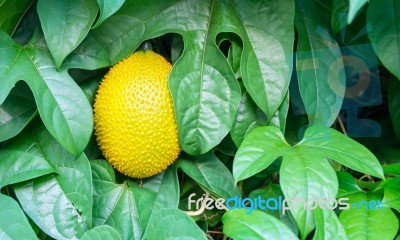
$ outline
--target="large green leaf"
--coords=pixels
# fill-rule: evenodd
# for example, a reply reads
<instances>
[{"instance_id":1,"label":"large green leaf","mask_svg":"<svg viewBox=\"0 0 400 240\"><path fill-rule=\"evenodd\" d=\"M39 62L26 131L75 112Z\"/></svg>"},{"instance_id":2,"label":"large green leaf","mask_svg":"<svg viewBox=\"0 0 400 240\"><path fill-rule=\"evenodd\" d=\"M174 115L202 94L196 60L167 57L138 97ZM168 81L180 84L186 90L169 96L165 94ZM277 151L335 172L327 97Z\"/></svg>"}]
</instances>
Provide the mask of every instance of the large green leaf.
<instances>
[{"instance_id":1,"label":"large green leaf","mask_svg":"<svg viewBox=\"0 0 400 240\"><path fill-rule=\"evenodd\" d=\"M57 72L52 59L39 33L34 38L28 46L21 46L12 40L7 34L0 30L0 64L0 105L4 102L7 96L15 83L22 79L26 82L32 91L41 117L46 127L62 146L75 155L79 155L84 149L90 138L93 129L92 110L88 101L83 93L73 79L68 75L67 71Z\"/></svg>"},{"instance_id":2,"label":"large green leaf","mask_svg":"<svg viewBox=\"0 0 400 240\"><path fill-rule=\"evenodd\" d=\"M337 43L330 33L330 23L329 18L330 14L325 8L315 1L297 0L295 24L298 34L298 41L296 59L296 67L299 84L300 93L306 109L310 124L329 126L334 122L342 105L344 96L346 79L343 62L340 49Z\"/></svg>"},{"instance_id":3,"label":"large green leaf","mask_svg":"<svg viewBox=\"0 0 400 240\"><path fill-rule=\"evenodd\" d=\"M399 210L400 210L400 178L396 178L394 179L390 179L384 186L384 197L382 201L384 207L393 208Z\"/></svg>"},{"instance_id":4,"label":"large green leaf","mask_svg":"<svg viewBox=\"0 0 400 240\"><path fill-rule=\"evenodd\" d=\"M397 0L382 0L378 1L372 1L368 7L367 16L367 20L371 27L371 31L368 32L368 36L374 48L377 55L385 67L399 79L400 79L400 6Z\"/></svg>"},{"instance_id":5,"label":"large green leaf","mask_svg":"<svg viewBox=\"0 0 400 240\"><path fill-rule=\"evenodd\" d=\"M397 233L399 226L399 222L396 216L391 209L385 208L377 208L373 209L366 207L366 204L361 202L362 201L368 202L372 200L378 202L379 199L373 194L368 194L360 192L348 196L350 203L354 203L359 205L359 207L355 207L351 206L350 209L342 211L339 217L340 222L342 223L349 239L360 240L371 240L375 239L388 240L394 239Z\"/></svg>"},{"instance_id":6,"label":"large green leaf","mask_svg":"<svg viewBox=\"0 0 400 240\"><path fill-rule=\"evenodd\" d=\"M98 10L98 6L96 0L77 0L73 1L63 0L39 0L37 7L41 25L50 51L55 61L55 65L59 68L66 57L69 54L79 45L86 36L96 18Z\"/></svg>"},{"instance_id":7,"label":"large green leaf","mask_svg":"<svg viewBox=\"0 0 400 240\"><path fill-rule=\"evenodd\" d=\"M316 231L313 239L318 240L332 240L330 239L346 240L348 239L345 231L334 211L330 209L322 209L318 207L318 208L315 209L314 214L316 227Z\"/></svg>"},{"instance_id":8,"label":"large green leaf","mask_svg":"<svg viewBox=\"0 0 400 240\"><path fill-rule=\"evenodd\" d=\"M178 209L173 208L171 209L165 208L158 211L154 213L153 218L148 227L149 233L147 239L151 240L168 239L174 239L197 240L206 240L208 239L205 234L196 224L190 216Z\"/></svg>"},{"instance_id":9,"label":"large green leaf","mask_svg":"<svg viewBox=\"0 0 400 240\"><path fill-rule=\"evenodd\" d=\"M98 26L113 14L122 6L125 1L126 0L116 0L112 1L104 0L97 0L100 10L100 14L93 28L97 27Z\"/></svg>"},{"instance_id":10,"label":"large green leaf","mask_svg":"<svg viewBox=\"0 0 400 240\"><path fill-rule=\"evenodd\" d=\"M6 185L21 182L41 176L54 172L54 169L40 156L22 151L4 150L0 150L0 189Z\"/></svg>"},{"instance_id":11,"label":"large green leaf","mask_svg":"<svg viewBox=\"0 0 400 240\"><path fill-rule=\"evenodd\" d=\"M305 133L304 137L300 143L296 147L309 151L323 158L330 158L354 170L384 179L383 171L379 162L373 154L365 147L357 142L333 129L319 126L308 127Z\"/></svg>"},{"instance_id":12,"label":"large green leaf","mask_svg":"<svg viewBox=\"0 0 400 240\"><path fill-rule=\"evenodd\" d=\"M17 202L13 199L5 195L0 194L0 238L6 240L11 240L15 239L22 240L28 240L37 239L36 235L33 230L28 221L28 220L19 206Z\"/></svg>"},{"instance_id":13,"label":"large green leaf","mask_svg":"<svg viewBox=\"0 0 400 240\"><path fill-rule=\"evenodd\" d=\"M236 186L232 175L228 168L212 153L209 153L200 157L183 157L177 161L177 167L181 168L185 173L206 189L212 193L216 195L225 199L236 196L240 196L241 194Z\"/></svg>"},{"instance_id":14,"label":"large green leaf","mask_svg":"<svg viewBox=\"0 0 400 240\"><path fill-rule=\"evenodd\" d=\"M237 152L234 159L233 166L233 175L236 182L250 177L266 168L279 157L285 155L290 154L292 150L290 145L285 140L283 135L278 128L270 126L264 126L256 128L247 135Z\"/></svg>"},{"instance_id":15,"label":"large green leaf","mask_svg":"<svg viewBox=\"0 0 400 240\"><path fill-rule=\"evenodd\" d=\"M226 235L234 239L257 239L261 240L266 239L274 239L278 240L280 239L285 240L298 239L291 230L287 228L284 224L272 216L260 211L256 210L251 213L252 214L247 214L245 210L238 210L234 209L236 210L231 210L225 213L222 220L224 226L223 231Z\"/></svg>"},{"instance_id":16,"label":"large green leaf","mask_svg":"<svg viewBox=\"0 0 400 240\"><path fill-rule=\"evenodd\" d=\"M44 127L40 127L31 130L31 135L26 135L10 143L8 148L18 151L26 151L27 153L39 155L49 163L55 170L59 174L45 176L41 177L15 185L15 193L23 209L36 224L47 234L57 239L73 239L79 237L91 227L92 223L92 207L93 203L92 192L92 182L89 162L85 156L75 157L63 149L51 136Z\"/></svg>"},{"instance_id":17,"label":"large green leaf","mask_svg":"<svg viewBox=\"0 0 400 240\"><path fill-rule=\"evenodd\" d=\"M80 239L81 240L97 240L101 239L114 240L121 240L121 238L117 231L111 227L107 225L104 225L96 227L86 232Z\"/></svg>"},{"instance_id":18,"label":"large green leaf","mask_svg":"<svg viewBox=\"0 0 400 240\"><path fill-rule=\"evenodd\" d=\"M280 170L280 181L282 192L284 193L285 199L289 199L293 201L300 199L295 205L293 202L290 210L298 225L303 240L312 231L315 225L312 208L306 204L308 200L312 199L316 200L321 199L325 200L335 198L338 191L338 184L335 172L328 162L328 161L317 156L314 156L307 152L303 152L297 148L296 155L284 156Z\"/></svg>"},{"instance_id":19,"label":"large green leaf","mask_svg":"<svg viewBox=\"0 0 400 240\"><path fill-rule=\"evenodd\" d=\"M0 28L7 32L8 34L12 35L21 19L32 4L34 2L31 0L17 0L19 1L11 0L3 0L0 4Z\"/></svg>"},{"instance_id":20,"label":"large green leaf","mask_svg":"<svg viewBox=\"0 0 400 240\"><path fill-rule=\"evenodd\" d=\"M29 122L37 115L37 111L35 103L32 95L29 89L21 83L16 84L18 85L13 89L5 100L0 106L0 142L7 140L15 136L22 131Z\"/></svg>"}]
</instances>

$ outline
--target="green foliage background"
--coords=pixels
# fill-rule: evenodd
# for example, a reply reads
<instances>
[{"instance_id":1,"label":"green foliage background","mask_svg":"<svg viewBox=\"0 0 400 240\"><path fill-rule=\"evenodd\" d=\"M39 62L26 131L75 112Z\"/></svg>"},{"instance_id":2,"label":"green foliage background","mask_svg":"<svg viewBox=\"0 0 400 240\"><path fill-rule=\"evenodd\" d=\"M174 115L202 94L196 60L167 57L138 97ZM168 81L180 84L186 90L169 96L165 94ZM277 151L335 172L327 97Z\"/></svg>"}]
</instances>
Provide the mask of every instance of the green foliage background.
<instances>
[{"instance_id":1,"label":"green foliage background","mask_svg":"<svg viewBox=\"0 0 400 240\"><path fill-rule=\"evenodd\" d=\"M0 239L198 239L396 239L399 229L400 189L400 95L396 93L400 88L400 5L396 0L274 0L168 0L164 1L146 0L37 0L0 0ZM94 137L92 106L97 88L108 68L140 48L151 43L153 49L174 63L168 81L174 104L182 152L178 160L163 173L147 179L130 179L115 171L101 155ZM228 210L208 209L195 216L189 216L188 196L193 193L199 197L205 193L213 198L247 197L278 198L348 198L349 202L372 201L382 202L382 209L361 208L339 209L294 209L288 214L270 210L255 210L248 215L244 209ZM357 58L379 62L376 69L367 73L380 76L382 89L377 90L383 101L377 108L370 107L359 114L379 123L380 137L352 138L346 135L350 125L342 108L352 77L363 74L349 69L347 47Z\"/></svg>"}]
</instances>

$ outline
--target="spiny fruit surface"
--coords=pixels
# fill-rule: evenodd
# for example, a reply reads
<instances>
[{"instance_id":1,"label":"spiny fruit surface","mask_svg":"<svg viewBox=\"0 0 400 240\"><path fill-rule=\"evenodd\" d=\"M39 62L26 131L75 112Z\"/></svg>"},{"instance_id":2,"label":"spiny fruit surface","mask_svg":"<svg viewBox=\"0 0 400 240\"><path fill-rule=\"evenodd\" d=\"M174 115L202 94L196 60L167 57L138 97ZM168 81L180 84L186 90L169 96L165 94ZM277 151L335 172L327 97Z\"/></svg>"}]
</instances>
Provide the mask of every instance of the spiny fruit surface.
<instances>
[{"instance_id":1,"label":"spiny fruit surface","mask_svg":"<svg viewBox=\"0 0 400 240\"><path fill-rule=\"evenodd\" d=\"M168 87L167 79L172 65L161 56L151 51L139 51L113 66L103 79L98 90L94 106L94 114L95 132L99 146L105 157L117 170L126 175L136 178L143 178L155 175L166 169L177 157L180 151L178 140L178 136L172 100Z\"/></svg>"}]
</instances>

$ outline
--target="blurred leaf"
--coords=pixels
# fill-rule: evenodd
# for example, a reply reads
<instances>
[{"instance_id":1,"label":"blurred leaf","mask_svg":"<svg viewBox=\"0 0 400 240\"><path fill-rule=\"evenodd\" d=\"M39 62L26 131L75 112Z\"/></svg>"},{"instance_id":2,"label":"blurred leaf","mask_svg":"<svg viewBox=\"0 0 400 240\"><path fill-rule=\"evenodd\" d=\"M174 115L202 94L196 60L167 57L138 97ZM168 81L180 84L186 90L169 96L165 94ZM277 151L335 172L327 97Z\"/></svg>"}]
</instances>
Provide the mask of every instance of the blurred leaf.
<instances>
[{"instance_id":1,"label":"blurred leaf","mask_svg":"<svg viewBox=\"0 0 400 240\"><path fill-rule=\"evenodd\" d=\"M322 209L318 207L314 210L314 215L316 227L316 231L313 239L318 240L328 240L335 239L346 240L348 239L345 231L334 211L330 209Z\"/></svg>"},{"instance_id":2,"label":"blurred leaf","mask_svg":"<svg viewBox=\"0 0 400 240\"><path fill-rule=\"evenodd\" d=\"M231 210L225 213L222 220L224 226L223 231L226 235L234 239L274 239L278 240L280 239L285 240L298 239L291 230L287 228L284 224L275 218L263 212L256 210L254 210L251 214L247 214L245 209L238 210L234 209L236 210Z\"/></svg>"},{"instance_id":3,"label":"blurred leaf","mask_svg":"<svg viewBox=\"0 0 400 240\"><path fill-rule=\"evenodd\" d=\"M37 111L35 103L32 94L28 88L24 85L22 83L18 83L11 91L7 98L5 100L0 106L0 142L7 140L15 136L20 133L33 118L37 115Z\"/></svg>"},{"instance_id":4,"label":"blurred leaf","mask_svg":"<svg viewBox=\"0 0 400 240\"><path fill-rule=\"evenodd\" d=\"M350 209L344 210L340 213L339 219L343 226L349 239L370 239L391 240L396 236L399 226L399 222L396 216L391 209L385 208L378 208L372 209L365 206L372 200L378 202L379 198L373 194L368 194L360 192L348 196L350 203L354 203L359 205L359 207L350 207ZM365 204L361 201L367 202Z\"/></svg>"},{"instance_id":5,"label":"blurred leaf","mask_svg":"<svg viewBox=\"0 0 400 240\"><path fill-rule=\"evenodd\" d=\"M14 33L17 26L28 9L29 9L33 2L32 0L17 0L19 1L11 0L3 0L0 4L0 28L2 29L10 35Z\"/></svg>"},{"instance_id":6,"label":"blurred leaf","mask_svg":"<svg viewBox=\"0 0 400 240\"><path fill-rule=\"evenodd\" d=\"M383 170L385 174L387 174L400 175L400 163L395 163L397 164L392 164L383 166Z\"/></svg>"},{"instance_id":7,"label":"blurred leaf","mask_svg":"<svg viewBox=\"0 0 400 240\"><path fill-rule=\"evenodd\" d=\"M325 199L335 198L338 191L338 184L335 172L326 160L308 153L302 152L301 149L297 149L297 155L284 156L280 170L280 185L286 199L296 199L298 198L306 202L310 199L319 199L322 197ZM313 212L310 207L304 207L301 201L301 204L292 206L290 210L298 225L303 240L315 227Z\"/></svg>"},{"instance_id":8,"label":"blurred leaf","mask_svg":"<svg viewBox=\"0 0 400 240\"><path fill-rule=\"evenodd\" d=\"M363 8L366 3L368 3L368 0L349 0L349 11L348 13L347 24L351 24L352 23L354 19L362 8Z\"/></svg>"},{"instance_id":9,"label":"blurred leaf","mask_svg":"<svg viewBox=\"0 0 400 240\"><path fill-rule=\"evenodd\" d=\"M178 209L167 209L161 209L153 214L153 218L148 227L149 234L147 239L151 240L168 239L203 240L207 240L208 239L205 234L196 224L190 216Z\"/></svg>"},{"instance_id":10,"label":"blurred leaf","mask_svg":"<svg viewBox=\"0 0 400 240\"><path fill-rule=\"evenodd\" d=\"M400 41L398 40L400 37L400 6L396 0L381 0L379 1L371 1L368 7L367 16L367 22L371 25L371 29L368 33L369 38L374 48L377 55L385 67L399 79L400 79Z\"/></svg>"},{"instance_id":11,"label":"blurred leaf","mask_svg":"<svg viewBox=\"0 0 400 240\"><path fill-rule=\"evenodd\" d=\"M388 95L389 111L392 124L394 131L394 132L399 140L400 138L400 93L399 95L400 89L400 82L396 79L394 77L390 79L388 89Z\"/></svg>"},{"instance_id":12,"label":"blurred leaf","mask_svg":"<svg viewBox=\"0 0 400 240\"><path fill-rule=\"evenodd\" d=\"M101 239L114 240L121 240L121 238L117 231L111 227L107 225L104 225L96 227L86 232L80 239L81 240L97 240Z\"/></svg>"},{"instance_id":13,"label":"blurred leaf","mask_svg":"<svg viewBox=\"0 0 400 240\"><path fill-rule=\"evenodd\" d=\"M323 158L330 158L354 170L384 179L384 176L382 168L378 160L367 148L336 130L329 128L317 126L309 127L306 131L303 139L296 147L303 149Z\"/></svg>"},{"instance_id":14,"label":"blurred leaf","mask_svg":"<svg viewBox=\"0 0 400 240\"><path fill-rule=\"evenodd\" d=\"M181 157L177 162L177 167L181 168L185 173L193 179L199 184L212 193L216 195L225 199L236 196L242 196L238 189L231 173L228 169L213 153L209 153L200 157Z\"/></svg>"},{"instance_id":15,"label":"blurred leaf","mask_svg":"<svg viewBox=\"0 0 400 240\"><path fill-rule=\"evenodd\" d=\"M22 79L26 82L32 91L41 117L48 130L57 141L70 152L77 156L83 151L90 138L93 129L92 110L90 105L85 96L75 82L70 77L66 71L61 72L57 72L52 59L49 53L46 49L39 32L38 32L29 45L23 47L16 43L5 33L0 30L0 55L5 57L0 58L0 105L4 102L7 96L15 83Z\"/></svg>"},{"instance_id":16,"label":"blurred leaf","mask_svg":"<svg viewBox=\"0 0 400 240\"><path fill-rule=\"evenodd\" d=\"M346 27L348 13L349 7L349 1L352 1L350 0L333 0L332 4L331 15L331 26L333 33L337 33Z\"/></svg>"},{"instance_id":17,"label":"blurred leaf","mask_svg":"<svg viewBox=\"0 0 400 240\"><path fill-rule=\"evenodd\" d=\"M56 67L59 68L64 60L82 41L88 33L97 15L98 10L98 6L95 0L77 0L73 1L63 0L39 0L37 8L41 24L50 52L54 59Z\"/></svg>"},{"instance_id":18,"label":"blurred leaf","mask_svg":"<svg viewBox=\"0 0 400 240\"><path fill-rule=\"evenodd\" d=\"M245 139L238 150L233 163L233 175L236 182L250 177L266 168L279 157L288 154L292 151L291 147L285 140L283 135L278 128L270 126L260 126L250 132Z\"/></svg>"},{"instance_id":19,"label":"blurred leaf","mask_svg":"<svg viewBox=\"0 0 400 240\"><path fill-rule=\"evenodd\" d=\"M97 20L95 25L92 27L95 28L100 25L108 18L116 12L122 6L125 1L126 0L116 0L112 1L104 0L97 0L100 10L100 14Z\"/></svg>"},{"instance_id":20,"label":"blurred leaf","mask_svg":"<svg viewBox=\"0 0 400 240\"><path fill-rule=\"evenodd\" d=\"M322 6L315 1L297 0L295 21L299 39L298 40L296 59L296 67L299 84L299 90L305 106L309 120L310 125L323 125L328 127L332 125L336 118L341 108L345 91L346 79L341 52L338 44L329 31L330 27L329 20L330 13Z\"/></svg>"},{"instance_id":21,"label":"blurred leaf","mask_svg":"<svg viewBox=\"0 0 400 240\"><path fill-rule=\"evenodd\" d=\"M26 217L17 202L13 199L5 195L0 194L0 235L1 239L8 240L16 239L21 240L26 240L37 239L36 234L35 234Z\"/></svg>"},{"instance_id":22,"label":"blurred leaf","mask_svg":"<svg viewBox=\"0 0 400 240\"><path fill-rule=\"evenodd\" d=\"M22 136L9 144L8 148L42 156L55 169L58 174L41 177L15 185L15 193L22 207L26 213L43 231L50 236L57 239L73 239L79 237L91 227L92 223L92 208L93 204L92 193L92 183L89 162L84 155L76 158L61 147L44 127L39 127L31 130L31 136ZM27 141L28 137L34 141L34 144Z\"/></svg>"}]
</instances>

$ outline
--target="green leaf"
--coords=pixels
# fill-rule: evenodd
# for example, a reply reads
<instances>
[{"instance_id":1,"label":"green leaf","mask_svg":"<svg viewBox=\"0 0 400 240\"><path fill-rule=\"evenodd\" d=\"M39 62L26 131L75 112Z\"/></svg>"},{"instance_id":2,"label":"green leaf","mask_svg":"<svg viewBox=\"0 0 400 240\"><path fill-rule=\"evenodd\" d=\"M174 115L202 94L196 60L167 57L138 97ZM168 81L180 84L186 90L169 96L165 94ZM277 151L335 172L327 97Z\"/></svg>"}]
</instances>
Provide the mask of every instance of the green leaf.
<instances>
[{"instance_id":1,"label":"green leaf","mask_svg":"<svg viewBox=\"0 0 400 240\"><path fill-rule=\"evenodd\" d=\"M4 102L7 96L15 83L22 79L28 84L33 93L39 113L45 125L54 138L55 137L60 144L73 154L77 156L83 151L90 138L93 129L92 110L90 104L81 90L71 77L69 76L67 71L57 72L51 57L38 33L35 38L29 45L23 47L16 43L4 32L0 31L0 55L5 57L0 58L0 105Z\"/></svg>"},{"instance_id":2,"label":"green leaf","mask_svg":"<svg viewBox=\"0 0 400 240\"><path fill-rule=\"evenodd\" d=\"M97 20L95 25L92 27L95 28L100 25L108 18L112 15L124 4L125 0L116 0L112 1L104 0L97 0L100 10L100 14Z\"/></svg>"},{"instance_id":3,"label":"green leaf","mask_svg":"<svg viewBox=\"0 0 400 240\"><path fill-rule=\"evenodd\" d=\"M286 94L284 99L281 105L277 111L275 113L271 119L268 125L273 126L280 128L281 132L285 133L286 124L286 120L288 113L290 103L289 92L289 90Z\"/></svg>"},{"instance_id":4,"label":"green leaf","mask_svg":"<svg viewBox=\"0 0 400 240\"><path fill-rule=\"evenodd\" d=\"M348 25L349 23L350 25L359 12L363 7L367 2L368 4L368 0L349 0L349 11L347 21Z\"/></svg>"},{"instance_id":5,"label":"green leaf","mask_svg":"<svg viewBox=\"0 0 400 240\"><path fill-rule=\"evenodd\" d=\"M0 150L0 188L1 188L7 185L21 182L45 175L51 173L55 171L53 168L42 156L19 150L12 150ZM26 142L31 142L31 145L35 143L30 141L33 140L28 138Z\"/></svg>"},{"instance_id":6,"label":"green leaf","mask_svg":"<svg viewBox=\"0 0 400 240\"><path fill-rule=\"evenodd\" d=\"M19 23L26 12L29 9L33 2L32 0L17 0L19 1L11 0L3 0L0 4L0 28L7 32L11 36L15 31Z\"/></svg>"},{"instance_id":7,"label":"green leaf","mask_svg":"<svg viewBox=\"0 0 400 240\"><path fill-rule=\"evenodd\" d=\"M303 240L314 228L314 220L312 208L315 204L312 206L307 206L307 202L311 199L317 200L321 198L325 200L335 198L338 191L338 184L335 172L326 159L322 159L307 152L300 151L302 150L297 148L296 155L284 156L280 170L280 182L282 191L286 199L291 199L291 200L299 198L301 200L299 204L292 203L290 210L298 225Z\"/></svg>"},{"instance_id":8,"label":"green leaf","mask_svg":"<svg viewBox=\"0 0 400 240\"><path fill-rule=\"evenodd\" d=\"M15 193L23 209L35 223L47 234L52 237L58 239L69 239L79 237L91 227L92 223L92 208L93 204L91 175L89 162L84 155L76 158L61 147L44 127L38 127L30 131L31 135L27 135L10 143L9 148L34 154L41 155L55 169L58 174L41 177L15 185ZM29 138L35 141L32 143L24 139Z\"/></svg>"},{"instance_id":9,"label":"green leaf","mask_svg":"<svg viewBox=\"0 0 400 240\"><path fill-rule=\"evenodd\" d=\"M331 26L333 33L337 33L346 27L348 13L349 7L349 2L346 0L334 0L332 1L331 16Z\"/></svg>"},{"instance_id":10,"label":"green leaf","mask_svg":"<svg viewBox=\"0 0 400 240\"><path fill-rule=\"evenodd\" d=\"M252 130L263 122L262 114L257 111L257 107L249 94L245 92L242 97L238 110L237 116L232 128L230 132L231 137L235 144L239 147L248 133L252 131Z\"/></svg>"},{"instance_id":11,"label":"green leaf","mask_svg":"<svg viewBox=\"0 0 400 240\"><path fill-rule=\"evenodd\" d=\"M318 240L326 240L335 239L346 240L348 239L345 231L334 211L330 209L322 209L318 207L314 211L314 215L316 227L316 231L313 239Z\"/></svg>"},{"instance_id":12,"label":"green leaf","mask_svg":"<svg viewBox=\"0 0 400 240\"><path fill-rule=\"evenodd\" d=\"M306 150L323 158L330 158L354 170L384 179L384 176L382 168L379 162L373 154L365 147L357 142L333 129L320 126L314 126L307 129L301 142L296 147Z\"/></svg>"},{"instance_id":13,"label":"green leaf","mask_svg":"<svg viewBox=\"0 0 400 240\"><path fill-rule=\"evenodd\" d=\"M94 196L93 209L93 226L109 225L115 229L120 235L122 240L140 239L142 232L139 217L137 204L135 200L134 193L128 182L120 185L109 181L106 179L93 179Z\"/></svg>"},{"instance_id":14,"label":"green leaf","mask_svg":"<svg viewBox=\"0 0 400 240\"><path fill-rule=\"evenodd\" d=\"M400 139L400 94L398 94L400 91L400 83L397 79L393 78L391 78L389 82L388 93L388 97L389 109L390 117L392 121L392 125L395 133L398 139Z\"/></svg>"},{"instance_id":15,"label":"green leaf","mask_svg":"<svg viewBox=\"0 0 400 240\"><path fill-rule=\"evenodd\" d=\"M32 95L29 89L27 89L26 85L19 84L13 89L5 100L0 106L0 142L7 140L15 136L20 133L33 118L37 115L37 111L35 103Z\"/></svg>"},{"instance_id":16,"label":"green leaf","mask_svg":"<svg viewBox=\"0 0 400 240\"><path fill-rule=\"evenodd\" d=\"M213 193L219 197L226 199L236 196L241 196L241 194L236 186L232 175L228 168L212 153L211 153L198 157L181 157L177 162L177 167L181 168L185 173L193 179L204 188Z\"/></svg>"},{"instance_id":17,"label":"green leaf","mask_svg":"<svg viewBox=\"0 0 400 240\"><path fill-rule=\"evenodd\" d=\"M236 0L224 2L223 10L225 22L221 31L232 32L237 34L242 39L243 45L243 50L240 65L240 69L244 85L254 101L270 119L278 109L282 102L287 91L292 70L292 58L294 38L293 23L295 10L294 1L281 0L277 1L249 1ZM257 14L254 14L254 9L257 9Z\"/></svg>"},{"instance_id":18,"label":"green leaf","mask_svg":"<svg viewBox=\"0 0 400 240\"><path fill-rule=\"evenodd\" d=\"M205 234L196 224L190 216L178 209L161 209L153 214L153 222L152 220L148 227L149 233L147 239L151 240L166 239L174 239L197 240L206 240L208 239Z\"/></svg>"},{"instance_id":19,"label":"green leaf","mask_svg":"<svg viewBox=\"0 0 400 240\"><path fill-rule=\"evenodd\" d=\"M350 173L344 172L337 172L337 176L339 184L339 190L337 196L337 198L344 197L350 194L351 194L362 191L362 190L358 185L355 180L355 179Z\"/></svg>"},{"instance_id":20,"label":"green leaf","mask_svg":"<svg viewBox=\"0 0 400 240\"><path fill-rule=\"evenodd\" d=\"M275 239L279 240L280 239L285 240L298 239L291 230L287 228L284 224L275 218L263 212L256 210L254 210L251 214L247 214L244 209L238 210L234 209L236 210L231 210L225 213L222 220L224 226L223 231L226 235L234 239Z\"/></svg>"},{"instance_id":21,"label":"green leaf","mask_svg":"<svg viewBox=\"0 0 400 240\"><path fill-rule=\"evenodd\" d=\"M98 180L115 183L116 181L114 169L112 167L107 161L103 160L93 160L91 161L90 162L91 169L92 171L92 176L93 180Z\"/></svg>"},{"instance_id":22,"label":"green leaf","mask_svg":"<svg viewBox=\"0 0 400 240\"><path fill-rule=\"evenodd\" d=\"M26 240L37 239L36 234L35 234L26 217L16 201L8 196L0 194L0 233L1 239L8 240L16 239L21 240Z\"/></svg>"},{"instance_id":23,"label":"green leaf","mask_svg":"<svg viewBox=\"0 0 400 240\"><path fill-rule=\"evenodd\" d=\"M400 79L400 22L399 18L400 12L400 6L396 0L383 0L379 1L371 1L368 7L367 16L367 21L371 26L371 31L368 32L368 36L377 55L385 67L399 79Z\"/></svg>"},{"instance_id":24,"label":"green leaf","mask_svg":"<svg viewBox=\"0 0 400 240\"><path fill-rule=\"evenodd\" d=\"M360 240L370 240L374 239L389 240L394 239L397 233L399 226L399 222L395 214L390 209L386 208L367 209L365 203L360 204L360 201L365 201L367 202L373 200L377 202L380 199L372 194L368 194L361 192L349 195L349 202L359 204L361 208L353 207L347 210L343 210L340 215L339 219L343 226L349 239Z\"/></svg>"},{"instance_id":25,"label":"green leaf","mask_svg":"<svg viewBox=\"0 0 400 240\"><path fill-rule=\"evenodd\" d=\"M262 126L256 128L249 133L242 143L235 156L233 164L233 175L236 182L250 177L266 168L271 164L279 157L288 154L292 151L291 147L285 140L283 135L278 128L270 126Z\"/></svg>"},{"instance_id":26,"label":"green leaf","mask_svg":"<svg viewBox=\"0 0 400 240\"><path fill-rule=\"evenodd\" d=\"M382 206L395 209L400 210L400 178L393 178L395 179L390 179L384 186L384 197L382 201Z\"/></svg>"},{"instance_id":27,"label":"green leaf","mask_svg":"<svg viewBox=\"0 0 400 240\"><path fill-rule=\"evenodd\" d=\"M101 239L114 240L121 240L121 238L117 231L111 227L107 225L103 225L103 226L94 227L94 228L86 232L80 239L81 240L97 240Z\"/></svg>"},{"instance_id":28,"label":"green leaf","mask_svg":"<svg viewBox=\"0 0 400 240\"><path fill-rule=\"evenodd\" d=\"M310 125L319 125L330 126L335 120L341 108L345 91L346 79L342 57L340 49L337 43L329 31L330 27L329 20L330 13L322 6L318 3L314 1L297 0L295 21L298 34L298 41L296 59L296 67L299 84L300 93L306 109Z\"/></svg>"},{"instance_id":29,"label":"green leaf","mask_svg":"<svg viewBox=\"0 0 400 240\"><path fill-rule=\"evenodd\" d=\"M400 163L394 163L396 164L392 164L383 166L384 173L387 174L400 175Z\"/></svg>"},{"instance_id":30,"label":"green leaf","mask_svg":"<svg viewBox=\"0 0 400 240\"><path fill-rule=\"evenodd\" d=\"M55 1L53 0L39 0L37 8L41 24L50 52L54 59L56 67L59 68L66 57L79 45L86 36L96 18L98 10L98 6L95 0L78 0L74 1L60 0Z\"/></svg>"}]
</instances>

